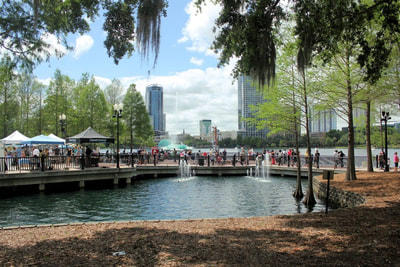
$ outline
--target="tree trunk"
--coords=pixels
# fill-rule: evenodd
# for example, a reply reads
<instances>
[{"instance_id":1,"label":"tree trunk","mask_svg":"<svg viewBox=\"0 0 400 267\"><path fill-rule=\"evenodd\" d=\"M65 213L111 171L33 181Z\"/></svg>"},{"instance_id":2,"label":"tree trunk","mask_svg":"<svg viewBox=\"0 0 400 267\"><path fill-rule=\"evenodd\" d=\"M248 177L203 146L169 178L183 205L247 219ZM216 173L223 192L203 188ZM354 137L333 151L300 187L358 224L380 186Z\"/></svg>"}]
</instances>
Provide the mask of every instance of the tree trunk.
<instances>
[{"instance_id":1,"label":"tree trunk","mask_svg":"<svg viewBox=\"0 0 400 267\"><path fill-rule=\"evenodd\" d=\"M292 93L293 113L294 130L295 136L296 150L297 156L299 153L299 142L300 134L298 128L299 119L298 118L296 114L297 114L296 105L296 97L295 92L293 89ZM296 199L301 200L304 196L303 189L302 191L301 174L301 168L300 164L298 164L297 169L297 182L295 192L294 190L293 195ZM293 66L292 65L292 85L294 89L294 71Z\"/></svg>"},{"instance_id":2,"label":"tree trunk","mask_svg":"<svg viewBox=\"0 0 400 267\"><path fill-rule=\"evenodd\" d=\"M311 143L310 136L309 121L308 106L307 93L307 89L305 81L305 74L303 69L303 84L304 98L304 102L306 129L307 151L307 155L306 159L308 168L308 188L306 194L306 196L303 202L307 207L311 207L315 205L317 203L316 202L313 191L313 186L312 165L312 161L310 160L311 156ZM299 158L299 165L300 163L300 156Z\"/></svg>"},{"instance_id":3,"label":"tree trunk","mask_svg":"<svg viewBox=\"0 0 400 267\"><path fill-rule=\"evenodd\" d=\"M347 101L348 111L347 109L348 115L348 153L347 168L345 180L348 181L356 180L355 159L355 153L354 149L355 139L354 131L353 112L353 99L352 92L351 79L350 74L351 72L349 64L350 61L349 57L349 53L347 53Z\"/></svg>"},{"instance_id":4,"label":"tree trunk","mask_svg":"<svg viewBox=\"0 0 400 267\"><path fill-rule=\"evenodd\" d=\"M293 196L297 199L301 200L304 196L304 194L302 190L301 175L301 166L299 163L297 166L297 182L295 191L293 192ZM299 134L297 131L297 118L296 121L295 131L296 148L296 152L298 156L299 154Z\"/></svg>"},{"instance_id":5,"label":"tree trunk","mask_svg":"<svg viewBox=\"0 0 400 267\"><path fill-rule=\"evenodd\" d=\"M133 153L133 133L132 126L129 128L131 128L130 133L130 153Z\"/></svg>"},{"instance_id":6,"label":"tree trunk","mask_svg":"<svg viewBox=\"0 0 400 267\"><path fill-rule=\"evenodd\" d=\"M307 151L308 157L306 157L307 164L308 168L308 190L307 188L306 196L303 202L307 207L311 207L315 205L317 203L316 202L313 191L313 182L312 169L311 152L311 148L309 131L307 128ZM308 127L308 123L306 122L307 127ZM307 121L309 120L307 119L306 119Z\"/></svg>"},{"instance_id":7,"label":"tree trunk","mask_svg":"<svg viewBox=\"0 0 400 267\"><path fill-rule=\"evenodd\" d=\"M367 172L372 172L374 171L373 166L372 154L371 149L372 149L371 140L371 130L370 126L371 114L371 101L368 100L366 104L366 139L367 159Z\"/></svg>"}]
</instances>

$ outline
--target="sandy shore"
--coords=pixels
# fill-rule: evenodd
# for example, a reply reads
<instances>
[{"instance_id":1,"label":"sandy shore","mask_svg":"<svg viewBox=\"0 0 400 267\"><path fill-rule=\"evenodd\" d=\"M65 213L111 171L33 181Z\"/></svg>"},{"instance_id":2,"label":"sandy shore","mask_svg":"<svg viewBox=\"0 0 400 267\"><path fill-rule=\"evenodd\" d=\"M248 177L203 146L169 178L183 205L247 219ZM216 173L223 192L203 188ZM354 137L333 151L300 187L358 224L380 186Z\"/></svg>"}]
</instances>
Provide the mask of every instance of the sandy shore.
<instances>
[{"instance_id":1,"label":"sandy shore","mask_svg":"<svg viewBox=\"0 0 400 267\"><path fill-rule=\"evenodd\" d=\"M366 203L358 208L332 210L329 214L316 213L287 216L169 221L151 221L84 224L0 230L0 266L286 266L290 265L303 266L400 266L400 173L365 173L359 172L357 181L343 182L343 175L336 175L332 185L361 194L367 199Z\"/></svg>"}]
</instances>

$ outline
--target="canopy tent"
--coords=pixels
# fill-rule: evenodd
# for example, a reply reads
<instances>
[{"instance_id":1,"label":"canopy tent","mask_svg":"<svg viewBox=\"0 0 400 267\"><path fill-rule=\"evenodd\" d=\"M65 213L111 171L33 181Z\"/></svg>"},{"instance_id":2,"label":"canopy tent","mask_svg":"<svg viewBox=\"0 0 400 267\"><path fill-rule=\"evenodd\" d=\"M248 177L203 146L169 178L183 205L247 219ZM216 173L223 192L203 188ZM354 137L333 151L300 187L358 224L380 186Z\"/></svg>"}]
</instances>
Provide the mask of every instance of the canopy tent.
<instances>
[{"instance_id":1,"label":"canopy tent","mask_svg":"<svg viewBox=\"0 0 400 267\"><path fill-rule=\"evenodd\" d=\"M21 144L32 144L30 145L37 144L42 144L40 145L49 144L64 144L64 142L48 136L42 134L31 138L27 140L21 142Z\"/></svg>"},{"instance_id":2,"label":"canopy tent","mask_svg":"<svg viewBox=\"0 0 400 267\"><path fill-rule=\"evenodd\" d=\"M82 132L74 136L68 138L67 141L69 143L77 143L81 144L86 143L114 143L114 138L110 138L102 135L96 132L93 128L89 127L89 128Z\"/></svg>"},{"instance_id":3,"label":"canopy tent","mask_svg":"<svg viewBox=\"0 0 400 267\"><path fill-rule=\"evenodd\" d=\"M64 145L66 140L55 135L51 133L50 135L49 133L49 137L56 139L63 142Z\"/></svg>"},{"instance_id":4,"label":"canopy tent","mask_svg":"<svg viewBox=\"0 0 400 267\"><path fill-rule=\"evenodd\" d=\"M3 143L6 144L19 144L23 141L25 141L29 139L30 138L22 134L17 130L13 132L13 133L6 137L2 139Z\"/></svg>"}]
</instances>

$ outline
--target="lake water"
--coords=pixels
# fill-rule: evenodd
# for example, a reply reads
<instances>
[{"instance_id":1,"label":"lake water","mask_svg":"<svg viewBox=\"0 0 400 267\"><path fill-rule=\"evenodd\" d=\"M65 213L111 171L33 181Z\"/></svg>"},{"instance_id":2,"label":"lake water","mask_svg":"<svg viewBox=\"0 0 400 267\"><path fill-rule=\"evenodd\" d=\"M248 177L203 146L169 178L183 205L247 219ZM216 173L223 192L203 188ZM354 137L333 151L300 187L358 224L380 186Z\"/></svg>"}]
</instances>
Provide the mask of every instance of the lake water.
<instances>
[{"instance_id":1,"label":"lake water","mask_svg":"<svg viewBox=\"0 0 400 267\"><path fill-rule=\"evenodd\" d=\"M265 178L247 177L194 177L185 178L173 177L169 178L135 181L130 185L123 188L114 188L98 190L83 190L71 192L59 192L51 194L34 194L0 199L0 226L30 225L84 222L143 220L186 219L241 217L264 216L291 214L310 212L301 202L297 202L292 196L296 183L296 179L280 177ZM314 212L325 211L325 204L318 199L317 205L311 210ZM303 180L303 191L307 188L306 180Z\"/></svg>"}]
</instances>

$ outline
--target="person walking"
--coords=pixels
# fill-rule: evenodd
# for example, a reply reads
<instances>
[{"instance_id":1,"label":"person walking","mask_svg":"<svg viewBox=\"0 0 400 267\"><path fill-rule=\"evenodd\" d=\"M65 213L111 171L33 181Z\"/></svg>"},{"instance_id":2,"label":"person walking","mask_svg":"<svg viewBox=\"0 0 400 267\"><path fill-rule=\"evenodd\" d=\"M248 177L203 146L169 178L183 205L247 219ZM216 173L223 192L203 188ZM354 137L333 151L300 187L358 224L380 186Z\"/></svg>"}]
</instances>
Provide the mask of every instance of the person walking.
<instances>
[{"instance_id":1,"label":"person walking","mask_svg":"<svg viewBox=\"0 0 400 267\"><path fill-rule=\"evenodd\" d=\"M399 159L397 152L394 152L394 158L393 156L394 166L394 171L396 172L398 171Z\"/></svg>"}]
</instances>

